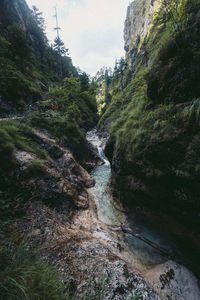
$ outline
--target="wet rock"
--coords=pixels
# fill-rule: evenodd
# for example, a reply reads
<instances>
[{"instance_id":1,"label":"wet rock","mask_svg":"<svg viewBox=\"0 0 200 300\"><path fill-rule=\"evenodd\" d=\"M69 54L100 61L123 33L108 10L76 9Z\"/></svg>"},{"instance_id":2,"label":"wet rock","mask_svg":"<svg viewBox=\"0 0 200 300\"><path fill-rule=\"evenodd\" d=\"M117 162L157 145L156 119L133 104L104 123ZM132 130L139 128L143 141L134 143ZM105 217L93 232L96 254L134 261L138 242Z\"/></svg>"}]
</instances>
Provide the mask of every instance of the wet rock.
<instances>
[{"instance_id":1,"label":"wet rock","mask_svg":"<svg viewBox=\"0 0 200 300\"><path fill-rule=\"evenodd\" d=\"M164 264L158 266L145 274L144 278L150 285L154 289L160 294L161 299L166 300L170 299L175 300L182 300L186 299L195 300L200 299L200 291L198 281L193 274L189 270L182 266L172 261L169 261Z\"/></svg>"}]
</instances>

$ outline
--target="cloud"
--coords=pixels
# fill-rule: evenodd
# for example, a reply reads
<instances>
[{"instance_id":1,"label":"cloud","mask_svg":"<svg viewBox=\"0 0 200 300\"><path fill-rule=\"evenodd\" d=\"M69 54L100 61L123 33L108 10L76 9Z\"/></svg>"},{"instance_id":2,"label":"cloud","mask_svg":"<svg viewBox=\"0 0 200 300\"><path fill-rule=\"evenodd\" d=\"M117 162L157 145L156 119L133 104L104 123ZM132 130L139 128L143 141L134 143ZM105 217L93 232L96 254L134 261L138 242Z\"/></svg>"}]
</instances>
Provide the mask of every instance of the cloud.
<instances>
[{"instance_id":1,"label":"cloud","mask_svg":"<svg viewBox=\"0 0 200 300\"><path fill-rule=\"evenodd\" d=\"M54 13L54 7L56 4L59 18L59 25L62 29L60 33L61 37L65 43L66 47L69 48L70 54L75 65L80 67L83 70L93 75L103 66L114 66L115 59L119 58L124 55L123 46L124 46L123 37L123 30L127 7L130 1L128 0L48 0L26 0L30 6L35 5L43 12L46 22L48 39L53 40L55 36L55 33L53 29L55 26L55 19L52 17Z\"/></svg>"}]
</instances>

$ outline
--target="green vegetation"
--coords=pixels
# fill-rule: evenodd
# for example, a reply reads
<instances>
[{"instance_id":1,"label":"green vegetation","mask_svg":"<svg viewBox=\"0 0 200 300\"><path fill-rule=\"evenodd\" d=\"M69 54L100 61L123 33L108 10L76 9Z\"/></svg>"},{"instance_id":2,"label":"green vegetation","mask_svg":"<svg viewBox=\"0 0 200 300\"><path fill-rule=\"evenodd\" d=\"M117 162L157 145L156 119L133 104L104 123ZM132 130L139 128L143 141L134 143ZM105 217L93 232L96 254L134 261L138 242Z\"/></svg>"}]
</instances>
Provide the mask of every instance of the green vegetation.
<instances>
[{"instance_id":1,"label":"green vegetation","mask_svg":"<svg viewBox=\"0 0 200 300\"><path fill-rule=\"evenodd\" d=\"M1 231L9 226L16 218L17 217L21 216L24 210L25 204L27 199L26 199L25 195L21 194L20 191L14 191L12 190L12 186L9 186L10 190L8 191L4 189L3 190L1 186L0 197L0 209L1 213L0 226L0 231Z\"/></svg>"},{"instance_id":2,"label":"green vegetation","mask_svg":"<svg viewBox=\"0 0 200 300\"><path fill-rule=\"evenodd\" d=\"M149 35L143 42L142 51L146 54L141 56L139 51L138 56L138 62L132 77L127 70L127 66L122 63L115 70L113 77L113 82L114 88L112 94L112 100L105 113L100 120L99 125L102 128L107 120L114 121L111 131L111 140L115 137L117 148L120 149L129 160L134 160L135 155L140 153L140 149L145 150L144 146L164 138L163 130L168 131L168 135L175 131L186 129L187 125L187 121L186 114L178 116L172 110L173 104L191 101L199 96L200 92L197 82L198 74L199 70L197 61L199 60L198 50L200 47L197 35L193 35L193 39L196 40L193 48L188 42L191 37L191 33L198 25L198 1L164 1L162 5L167 5L167 17L163 12L162 7L154 21L154 25ZM171 28L171 23L176 21L183 25L176 28L176 33ZM193 111L197 107L198 99L192 105L191 110L187 105L187 110ZM148 68L144 66L146 60L150 61ZM163 119L168 110L167 117ZM175 16L175 8L178 12ZM181 42L181 49L178 47ZM187 42L189 46L186 47Z\"/></svg>"},{"instance_id":3,"label":"green vegetation","mask_svg":"<svg viewBox=\"0 0 200 300\"><path fill-rule=\"evenodd\" d=\"M50 82L60 82L64 77L73 75L77 76L78 73L71 60L67 55L67 51L64 46L61 40L57 41L54 48L49 46L44 30L44 20L40 11L35 7L30 11L25 2L18 3L18 11L13 2L8 5L5 0L2 3L0 18L0 94L5 104L2 106L1 113L7 113L16 109L21 112L25 110L27 103L31 103L42 99ZM24 27L21 24L20 13L23 15Z\"/></svg>"},{"instance_id":4,"label":"green vegetation","mask_svg":"<svg viewBox=\"0 0 200 300\"><path fill-rule=\"evenodd\" d=\"M10 223L23 213L26 203L30 195L23 193L20 186L16 186L16 176L19 165L15 155L15 151L23 151L31 153L42 159L48 159L48 155L46 151L41 148L38 142L38 138L30 127L17 121L13 120L7 121L1 121L0 136L0 171L1 175L0 180L0 209L1 213L0 228L2 228ZM42 165L41 161L35 160L28 167L25 173L34 176L40 175L44 170L43 163Z\"/></svg>"},{"instance_id":5,"label":"green vegetation","mask_svg":"<svg viewBox=\"0 0 200 300\"><path fill-rule=\"evenodd\" d=\"M7 121L1 121L0 136L0 168L1 172L5 172L7 173L13 169L17 164L14 154L14 150L18 150L35 153L42 158L47 158L47 153L43 150L39 148L36 142L34 142L36 136L33 131L28 125L22 124L18 121L12 120Z\"/></svg>"},{"instance_id":6,"label":"green vegetation","mask_svg":"<svg viewBox=\"0 0 200 300\"><path fill-rule=\"evenodd\" d=\"M50 99L41 103L39 108L40 112L32 113L30 116L29 121L31 125L48 130L50 133L66 142L73 148L83 143L85 135L85 130L95 125L97 116L97 108L95 96L95 91L89 83L89 77L84 73L76 77L65 78L62 85L50 88Z\"/></svg>"},{"instance_id":7,"label":"green vegetation","mask_svg":"<svg viewBox=\"0 0 200 300\"><path fill-rule=\"evenodd\" d=\"M94 79L94 82L96 86L97 90L97 99L98 111L99 115L102 115L105 111L107 107L108 104L110 103L111 97L110 85L112 80L112 72L111 68L101 68L101 70L97 72L97 73Z\"/></svg>"},{"instance_id":8,"label":"green vegetation","mask_svg":"<svg viewBox=\"0 0 200 300\"><path fill-rule=\"evenodd\" d=\"M1 267L0 276L0 298L3 299L39 299L46 299L63 300L69 299L65 292L65 288L61 280L55 270L39 260L37 254L30 250L30 248L26 241L19 246L11 243L0 243L0 263Z\"/></svg>"},{"instance_id":9,"label":"green vegetation","mask_svg":"<svg viewBox=\"0 0 200 300\"><path fill-rule=\"evenodd\" d=\"M132 63L127 55L128 60L119 64L115 68L110 86L112 98L98 124L100 128L110 127L110 137L106 147L106 154L113 163L113 170L117 175L114 189L119 190L121 199L130 205L140 204L162 209L175 215L182 220L187 220L188 226L195 226L199 223L197 213L200 204L199 200L200 190L198 184L200 162L199 157L199 99L200 95L199 76L200 47L199 38L199 14L200 4L199 0L171 1L163 1L163 5L167 5L167 10L163 10L163 6L155 15L152 26L140 45L133 46L129 53L137 53ZM128 178L134 178L136 191L132 192L125 188ZM132 69L127 68L127 64L133 65ZM115 165L116 161L120 163Z\"/></svg>"}]
</instances>

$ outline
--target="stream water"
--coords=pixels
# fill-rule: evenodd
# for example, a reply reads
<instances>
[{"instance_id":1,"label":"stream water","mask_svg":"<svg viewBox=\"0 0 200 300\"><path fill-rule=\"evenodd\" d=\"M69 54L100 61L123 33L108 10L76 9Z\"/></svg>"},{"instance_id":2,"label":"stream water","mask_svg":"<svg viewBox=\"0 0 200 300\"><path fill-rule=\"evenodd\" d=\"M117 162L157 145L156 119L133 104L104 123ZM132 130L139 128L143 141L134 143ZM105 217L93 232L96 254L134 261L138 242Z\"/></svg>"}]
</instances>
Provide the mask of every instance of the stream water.
<instances>
[{"instance_id":1,"label":"stream water","mask_svg":"<svg viewBox=\"0 0 200 300\"><path fill-rule=\"evenodd\" d=\"M184 249L183 244L177 242L178 239L177 234L172 234L169 229L169 224L160 220L156 216L155 220L149 219L144 215L139 212L131 212L129 216L127 211L125 215L125 213L117 209L109 191L108 185L111 174L111 166L104 154L105 138L98 138L98 130L93 130L87 133L87 140L97 148L100 156L104 162L102 165L95 167L91 174L95 178L96 182L95 186L91 190L95 201L97 216L100 221L108 226L108 230L117 230L117 237L123 242L122 247L123 251L122 258L141 274L147 277L148 282L161 295L161 299L166 299L181 300L185 299L196 300L200 300L200 290L198 281L194 275L184 266L188 267L195 272L198 277L199 273L198 260L194 255L194 258L190 248L189 255ZM169 275L169 270L174 273L172 283L169 278L169 285L162 287L161 278L165 272ZM175 253L175 261L170 260L167 253ZM188 240L183 235L184 243ZM165 254L157 248L164 250ZM139 235L139 238L134 235Z\"/></svg>"},{"instance_id":2,"label":"stream water","mask_svg":"<svg viewBox=\"0 0 200 300\"><path fill-rule=\"evenodd\" d=\"M144 227L143 224L132 222L128 222L125 214L114 207L112 197L109 193L107 186L111 175L111 167L109 162L105 156L103 151L104 147L104 140L99 138L96 131L93 130L87 133L87 140L95 146L98 150L100 156L103 160L105 164L95 167L91 174L95 178L96 182L95 186L91 190L94 196L94 200L97 208L97 215L99 219L104 223L111 226L119 226L123 224L124 227L128 227L132 229L134 233L141 233L147 239L156 243L164 248L166 246L169 250L169 241L167 241L156 232ZM153 266L161 263L166 261L166 257L163 256L161 252L155 249L143 241L139 239L128 233L124 233L124 240L132 256L132 265L140 271L144 271L151 268Z\"/></svg>"},{"instance_id":3,"label":"stream water","mask_svg":"<svg viewBox=\"0 0 200 300\"><path fill-rule=\"evenodd\" d=\"M112 197L109 193L108 184L111 174L111 166L104 154L105 139L98 136L98 131L95 129L87 133L87 140L97 148L100 156L103 160L105 164L95 167L91 174L95 178L96 182L95 186L91 190L94 196L94 199L97 210L98 219L104 223L111 226L118 226L122 225L131 229L134 233L139 234L150 241L169 252L173 252L176 253L181 261L195 271L198 275L200 272L198 265L198 257L196 247L192 251L192 246L190 242L190 252L186 252L188 247L186 244L186 251L184 251L184 247L182 241L179 246L177 242L179 235L174 235L168 230L168 226L166 224L158 226L161 222L154 220L150 222L142 215L137 213L128 216L120 210L116 209L113 203ZM127 233L123 234L124 241L131 256L132 256L132 260L131 264L139 271L146 271L156 265L166 261L168 257L145 242L131 234Z\"/></svg>"}]
</instances>

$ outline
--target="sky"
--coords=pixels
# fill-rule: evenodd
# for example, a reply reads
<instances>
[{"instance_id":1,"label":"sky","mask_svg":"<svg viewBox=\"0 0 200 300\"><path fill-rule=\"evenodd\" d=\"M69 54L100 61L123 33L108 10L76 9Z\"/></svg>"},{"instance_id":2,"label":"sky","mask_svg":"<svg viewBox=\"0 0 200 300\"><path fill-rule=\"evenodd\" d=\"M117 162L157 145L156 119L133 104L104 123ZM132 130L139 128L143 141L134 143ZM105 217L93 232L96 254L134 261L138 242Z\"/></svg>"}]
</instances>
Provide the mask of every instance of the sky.
<instances>
[{"instance_id":1,"label":"sky","mask_svg":"<svg viewBox=\"0 0 200 300\"><path fill-rule=\"evenodd\" d=\"M61 27L60 36L69 50L69 53L74 65L84 71L91 75L95 75L98 70L103 66L110 67L114 67L115 61L124 55L124 48L123 31L127 8L131 0L26 0L30 8L34 5L42 12L45 19L47 36L50 41L54 41L56 32L52 29L56 27L55 19L53 16L55 13L54 8L56 5L59 22L59 27Z\"/></svg>"}]
</instances>

